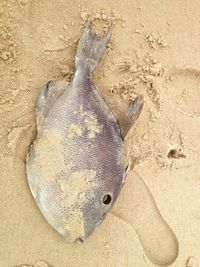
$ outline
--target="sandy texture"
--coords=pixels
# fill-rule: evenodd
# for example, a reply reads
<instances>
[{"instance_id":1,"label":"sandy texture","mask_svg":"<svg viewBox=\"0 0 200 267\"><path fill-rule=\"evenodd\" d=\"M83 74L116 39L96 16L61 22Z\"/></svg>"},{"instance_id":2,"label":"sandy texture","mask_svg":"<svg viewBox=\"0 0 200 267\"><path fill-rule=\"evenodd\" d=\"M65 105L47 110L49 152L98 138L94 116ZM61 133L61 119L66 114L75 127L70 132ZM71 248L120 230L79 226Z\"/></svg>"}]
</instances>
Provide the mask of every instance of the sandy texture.
<instances>
[{"instance_id":1,"label":"sandy texture","mask_svg":"<svg viewBox=\"0 0 200 267\"><path fill-rule=\"evenodd\" d=\"M152 262L162 264L168 263L178 254L176 261L171 265L175 267L200 267L199 241L200 235L199 199L200 189L199 161L200 157L200 61L199 51L200 37L199 33L200 23L199 16L200 4L198 0L190 1L169 0L163 1L102 1L4 0L0 0L0 113L0 162L1 172L0 195L0 267L28 266L41 267L77 267L81 266L138 267L154 266ZM36 99L43 84L52 79L61 79L70 80L74 71L74 59L78 39L85 21L90 14L95 16L95 29L106 28L110 19L114 21L113 36L105 56L95 72L94 77L95 83L103 95L112 103L114 98L119 97L127 101L142 93L145 98L145 105L139 120L127 136L126 143L129 161L135 166L134 172L130 172L120 197L113 210L86 243L73 245L66 244L60 235L49 226L40 213L31 195L26 178L25 159L28 147L34 138L36 129L35 112ZM165 241L172 245L164 246ZM176 239L179 243L179 254Z\"/></svg>"}]
</instances>

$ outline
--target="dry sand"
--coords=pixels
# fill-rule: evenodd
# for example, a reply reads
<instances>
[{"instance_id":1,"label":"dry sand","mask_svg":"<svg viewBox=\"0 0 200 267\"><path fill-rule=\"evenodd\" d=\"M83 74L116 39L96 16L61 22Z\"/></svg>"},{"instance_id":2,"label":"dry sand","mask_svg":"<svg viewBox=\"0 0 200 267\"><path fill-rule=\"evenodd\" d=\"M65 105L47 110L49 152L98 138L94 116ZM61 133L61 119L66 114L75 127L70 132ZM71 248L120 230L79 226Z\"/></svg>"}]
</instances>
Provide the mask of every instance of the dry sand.
<instances>
[{"instance_id":1,"label":"dry sand","mask_svg":"<svg viewBox=\"0 0 200 267\"><path fill-rule=\"evenodd\" d=\"M104 1L34 0L0 0L0 125L0 163L1 171L0 194L0 267L28 266L41 267L77 267L81 266L110 267L137 267L156 266L152 262L161 264L170 263L178 252L177 260L170 266L177 267L200 267L200 252L199 248L200 234L200 177L198 163L200 159L200 48L200 4L198 0L189 1L171 0ZM138 122L129 133L126 139L126 148L135 170L130 172L122 192L113 210L87 242L79 245L67 245L60 235L49 226L40 213L31 195L27 182L25 170L25 157L29 146L35 135L36 129L34 108L41 86L47 81L53 79L70 79L74 71L74 58L78 39L85 21L89 14L95 17L97 28L102 24L106 26L109 19L114 19L113 37L106 54L94 74L94 80L101 93L111 104L114 96L120 96L126 101L132 99L138 94L143 94L145 98L145 106ZM176 237L179 243L179 252L176 241Z\"/></svg>"}]
</instances>

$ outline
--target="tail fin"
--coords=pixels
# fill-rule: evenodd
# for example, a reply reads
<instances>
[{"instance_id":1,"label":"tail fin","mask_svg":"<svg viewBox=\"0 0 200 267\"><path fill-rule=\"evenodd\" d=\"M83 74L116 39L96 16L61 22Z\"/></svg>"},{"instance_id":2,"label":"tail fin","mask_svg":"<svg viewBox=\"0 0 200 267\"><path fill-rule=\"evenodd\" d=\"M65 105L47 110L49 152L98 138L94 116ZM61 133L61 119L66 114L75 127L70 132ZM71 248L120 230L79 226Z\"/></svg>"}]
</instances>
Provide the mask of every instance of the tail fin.
<instances>
[{"instance_id":1,"label":"tail fin","mask_svg":"<svg viewBox=\"0 0 200 267\"><path fill-rule=\"evenodd\" d=\"M95 68L101 59L101 58L105 50L107 45L109 42L111 38L112 30L112 23L110 26L107 32L103 37L99 36L97 36L97 34L92 32L91 27L92 27L92 23L91 18L87 23L86 27L82 36L79 41L76 58L76 64L77 66L79 59L88 65L89 65L91 73Z\"/></svg>"}]
</instances>

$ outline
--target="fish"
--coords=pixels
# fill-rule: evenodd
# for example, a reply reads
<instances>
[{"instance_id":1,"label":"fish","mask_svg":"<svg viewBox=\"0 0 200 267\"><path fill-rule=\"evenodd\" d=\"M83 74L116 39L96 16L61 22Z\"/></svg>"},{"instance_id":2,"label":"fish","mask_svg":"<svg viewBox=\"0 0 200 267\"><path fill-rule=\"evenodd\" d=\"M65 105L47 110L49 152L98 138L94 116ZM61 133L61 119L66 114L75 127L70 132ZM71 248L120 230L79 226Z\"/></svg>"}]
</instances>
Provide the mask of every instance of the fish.
<instances>
[{"instance_id":1,"label":"fish","mask_svg":"<svg viewBox=\"0 0 200 267\"><path fill-rule=\"evenodd\" d=\"M124 184L128 166L126 162L126 154L124 140L129 130L140 115L144 102L143 96L139 95L128 104L117 107L115 114L111 109L92 81L92 74L102 57L111 38L113 25L109 26L107 32L102 36L97 35L92 29L93 21L89 19L78 44L75 62L75 73L71 83L63 80L51 80L42 87L36 105L36 118L37 134L36 138L29 148L26 159L26 170L29 187L35 201L45 219L68 243L83 242L90 236L112 208Z\"/></svg>"}]
</instances>

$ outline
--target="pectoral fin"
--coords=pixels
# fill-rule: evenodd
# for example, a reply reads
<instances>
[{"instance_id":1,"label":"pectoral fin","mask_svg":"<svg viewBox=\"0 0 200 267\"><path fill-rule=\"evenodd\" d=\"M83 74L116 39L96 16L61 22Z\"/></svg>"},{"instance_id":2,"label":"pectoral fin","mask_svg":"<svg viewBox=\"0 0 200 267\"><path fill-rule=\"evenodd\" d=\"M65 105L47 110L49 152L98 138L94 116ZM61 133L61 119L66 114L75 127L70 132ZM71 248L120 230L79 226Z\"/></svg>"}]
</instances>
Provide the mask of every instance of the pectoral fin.
<instances>
[{"instance_id":1,"label":"pectoral fin","mask_svg":"<svg viewBox=\"0 0 200 267\"><path fill-rule=\"evenodd\" d=\"M63 92L68 87L69 83L65 81L48 81L43 87L38 98L36 110L36 114L37 128L39 130L43 123L45 117L48 111L52 105L56 100Z\"/></svg>"}]
</instances>

